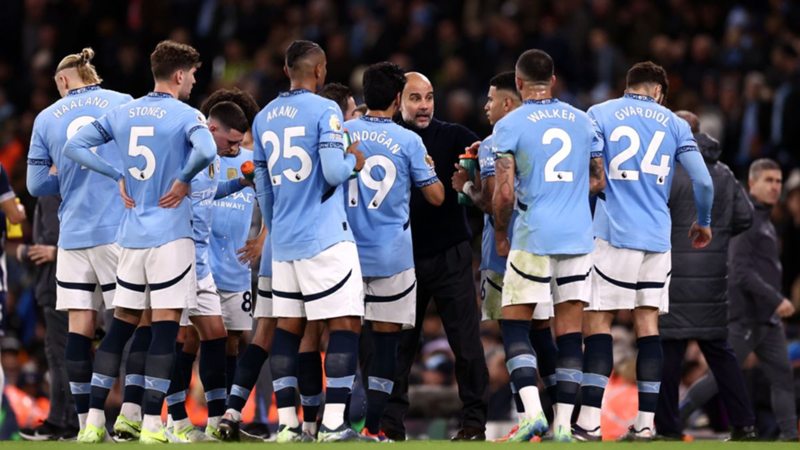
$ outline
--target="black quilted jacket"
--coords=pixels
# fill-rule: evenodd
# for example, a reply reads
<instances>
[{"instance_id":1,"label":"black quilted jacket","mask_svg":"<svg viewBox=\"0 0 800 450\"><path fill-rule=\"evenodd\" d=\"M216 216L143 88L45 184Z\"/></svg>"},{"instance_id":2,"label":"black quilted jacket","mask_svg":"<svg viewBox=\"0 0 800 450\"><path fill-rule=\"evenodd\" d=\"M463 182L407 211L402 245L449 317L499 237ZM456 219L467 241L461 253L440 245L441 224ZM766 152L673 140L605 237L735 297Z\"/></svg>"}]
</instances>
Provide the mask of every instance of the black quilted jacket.
<instances>
[{"instance_id":1,"label":"black quilted jacket","mask_svg":"<svg viewBox=\"0 0 800 450\"><path fill-rule=\"evenodd\" d=\"M697 216L691 179L679 163L674 165L674 176L670 198L670 207L672 222L672 278L669 291L669 314L660 317L659 323L661 338L667 340L690 339L713 340L727 339L728 307L727 275L728 271L727 259L729 242L732 237L748 229L753 222L753 207L747 194L726 165L718 161L721 150L718 142L704 133L695 133L699 148L705 160L714 184L714 199L712 211L712 242L704 249L696 250L691 247L691 241L687 236L690 228Z\"/></svg>"}]
</instances>

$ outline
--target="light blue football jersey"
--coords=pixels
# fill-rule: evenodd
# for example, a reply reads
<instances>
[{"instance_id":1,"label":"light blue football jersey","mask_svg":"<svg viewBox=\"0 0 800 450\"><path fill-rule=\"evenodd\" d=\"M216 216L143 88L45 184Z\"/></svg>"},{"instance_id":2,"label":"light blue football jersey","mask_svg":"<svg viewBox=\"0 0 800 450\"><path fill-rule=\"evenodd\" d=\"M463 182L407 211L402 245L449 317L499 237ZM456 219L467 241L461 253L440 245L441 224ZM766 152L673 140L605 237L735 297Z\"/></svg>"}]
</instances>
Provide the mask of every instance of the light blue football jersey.
<instances>
[{"instance_id":1,"label":"light blue football jersey","mask_svg":"<svg viewBox=\"0 0 800 450\"><path fill-rule=\"evenodd\" d=\"M192 134L201 129L208 133L205 117L197 110L165 93L152 92L146 96L135 100L110 112L92 124L109 140L114 139L121 148L123 167L128 194L136 203L135 209L124 209L118 242L123 248L154 248L178 239L193 237L191 199L185 198L177 208L167 209L158 206L159 199L168 192L186 164L193 147L189 140Z\"/></svg>"},{"instance_id":2,"label":"light blue football jersey","mask_svg":"<svg viewBox=\"0 0 800 450\"><path fill-rule=\"evenodd\" d=\"M481 263L478 270L491 270L500 274L504 274L506 266L506 259L499 256L497 252L494 231L494 217L489 214L484 214L484 226L482 235L481 250ZM492 146L492 137L490 136L483 140L479 148L478 155L478 159L481 181L485 181L488 178L495 176L495 156ZM517 210L515 209L512 215L512 221L509 227L509 238L513 237L513 224L517 215ZM487 200L491 203L491 198Z\"/></svg>"},{"instance_id":3,"label":"light blue football jersey","mask_svg":"<svg viewBox=\"0 0 800 450\"><path fill-rule=\"evenodd\" d=\"M389 118L363 116L345 123L352 141L360 141L359 148L367 160L358 176L348 181L345 191L348 222L352 225L358 251L363 277L387 277L414 267L412 243L409 214L409 205L412 184L419 189L439 181L434 169L429 163L426 148L417 134L396 124Z\"/></svg>"},{"instance_id":4,"label":"light blue football jersey","mask_svg":"<svg viewBox=\"0 0 800 450\"><path fill-rule=\"evenodd\" d=\"M341 149L344 155L341 111L335 102L316 95L307 90L301 89L282 93L259 113L254 120L253 133L255 141L254 158L257 192L272 193L271 212L271 227L270 231L274 261L291 261L310 258L339 242L347 241L354 242L353 234L347 222L341 186L331 186L324 177L320 155L320 148L332 148Z\"/></svg>"},{"instance_id":5,"label":"light blue football jersey","mask_svg":"<svg viewBox=\"0 0 800 450\"><path fill-rule=\"evenodd\" d=\"M671 248L671 221L668 204L674 162L683 152L699 150L688 123L647 96L628 94L621 98L608 101L590 108L588 114L593 119L605 145L604 160L607 178L607 184L596 205L594 227L595 236L608 241L614 247L656 252L665 252Z\"/></svg>"},{"instance_id":6,"label":"light blue football jersey","mask_svg":"<svg viewBox=\"0 0 800 450\"><path fill-rule=\"evenodd\" d=\"M196 269L197 281L202 280L212 273L210 265L210 243L213 218L213 203L220 177L220 159L218 156L212 164L195 176L191 182L192 218L193 238L195 242Z\"/></svg>"},{"instance_id":7,"label":"light blue football jersey","mask_svg":"<svg viewBox=\"0 0 800 450\"><path fill-rule=\"evenodd\" d=\"M124 207L119 195L119 190L116 182L101 174L83 167L63 155L64 145L79 129L117 107L133 100L132 96L92 86L71 90L66 96L41 112L35 120L28 158L29 172L28 185L38 178L44 181L44 177L37 177L31 172L42 171L44 176L53 164L58 169L57 182L52 184L53 189L48 192L39 190L44 186L31 186L29 190L46 194L61 194L63 200L59 209L60 231L58 246L65 249L87 248L115 242ZM119 170L123 167L116 141L97 146L95 152Z\"/></svg>"},{"instance_id":8,"label":"light blue football jersey","mask_svg":"<svg viewBox=\"0 0 800 450\"><path fill-rule=\"evenodd\" d=\"M516 199L519 215L514 224L511 250L520 250L539 255L573 255L590 253L593 249L592 222L589 200L589 169L591 157L601 157L602 145L586 113L556 99L527 100L518 108L496 123L493 135L493 148L496 153L512 153L515 159L517 183L515 187Z\"/></svg>"},{"instance_id":9,"label":"light blue football jersey","mask_svg":"<svg viewBox=\"0 0 800 450\"><path fill-rule=\"evenodd\" d=\"M255 192L250 186L213 202L212 217L211 249L210 253L211 269L217 286L220 290L232 292L250 291L251 287L251 272L249 266L240 264L238 260L237 250L243 248L246 244L251 224L255 202ZM239 179L240 175L240 168L243 163L253 159L253 151L241 148L237 156L225 156L220 158L220 174L223 180Z\"/></svg>"}]
</instances>

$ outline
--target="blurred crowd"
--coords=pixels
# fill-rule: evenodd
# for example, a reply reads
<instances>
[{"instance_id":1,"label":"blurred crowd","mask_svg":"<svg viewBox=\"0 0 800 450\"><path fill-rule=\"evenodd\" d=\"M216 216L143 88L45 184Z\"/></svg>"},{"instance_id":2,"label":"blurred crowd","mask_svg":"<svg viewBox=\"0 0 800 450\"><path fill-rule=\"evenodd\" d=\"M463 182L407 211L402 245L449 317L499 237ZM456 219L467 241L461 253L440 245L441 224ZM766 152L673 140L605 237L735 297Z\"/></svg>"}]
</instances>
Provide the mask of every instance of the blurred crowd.
<instances>
[{"instance_id":1,"label":"blurred crowd","mask_svg":"<svg viewBox=\"0 0 800 450\"><path fill-rule=\"evenodd\" d=\"M746 1L660 0L337 0L125 0L2 0L0 8L0 158L31 218L35 201L25 192L26 153L35 116L59 97L53 81L54 66L65 55L91 45L98 54L94 61L105 87L141 97L152 88L148 55L158 41L168 38L195 46L201 52L203 64L190 103L196 107L213 90L237 86L252 93L263 106L289 85L282 69L285 49L293 39L311 39L321 44L328 58L328 81L350 86L360 104L361 75L368 64L386 59L429 76L434 84L437 118L463 124L482 137L492 132L483 112L490 77L512 68L520 52L533 47L547 51L555 61L557 81L555 96L582 109L622 94L629 65L649 59L665 67L669 75L668 107L693 111L700 117L701 129L722 142L722 158L741 179L751 161L765 156L778 160L785 170L785 193L773 216L782 240L785 295L800 307L800 18L800 3L788 0ZM14 247L30 237L29 225L22 238L8 239L9 329L2 343L6 382L36 397L48 394L42 323L32 288L37 272L14 261ZM454 363L437 314L425 319L419 363L412 373L412 384L453 386ZM498 326L485 324L482 335L491 377L490 420L511 417L511 400ZM620 317L614 354L622 368L635 357L628 319ZM686 369L687 383L703 372L703 361L695 350ZM474 235L479 237L483 216L475 209L471 217ZM786 328L793 342L799 340L796 318ZM790 347L793 363L800 368L800 343Z\"/></svg>"}]
</instances>

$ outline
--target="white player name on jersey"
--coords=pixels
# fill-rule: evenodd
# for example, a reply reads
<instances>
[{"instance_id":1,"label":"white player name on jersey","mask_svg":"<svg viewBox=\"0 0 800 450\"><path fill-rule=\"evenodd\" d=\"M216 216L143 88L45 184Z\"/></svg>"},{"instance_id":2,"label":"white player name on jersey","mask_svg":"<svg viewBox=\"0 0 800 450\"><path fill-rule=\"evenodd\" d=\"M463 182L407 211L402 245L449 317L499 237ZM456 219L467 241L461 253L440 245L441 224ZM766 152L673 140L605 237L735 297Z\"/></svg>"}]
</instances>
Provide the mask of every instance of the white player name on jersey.
<instances>
[{"instance_id":1,"label":"white player name on jersey","mask_svg":"<svg viewBox=\"0 0 800 450\"><path fill-rule=\"evenodd\" d=\"M628 106L619 110L614 113L615 117L619 120L623 120L627 117L634 116L638 116L654 120L663 126L666 127L669 120L669 117L663 112L647 108Z\"/></svg>"},{"instance_id":2,"label":"white player name on jersey","mask_svg":"<svg viewBox=\"0 0 800 450\"><path fill-rule=\"evenodd\" d=\"M528 119L535 123L542 119L551 118L558 118L567 120L575 122L575 114L567 110L561 109L544 109L535 111L528 115L527 118Z\"/></svg>"},{"instance_id":3,"label":"white player name on jersey","mask_svg":"<svg viewBox=\"0 0 800 450\"><path fill-rule=\"evenodd\" d=\"M94 106L102 108L107 108L109 101L100 97L89 97L87 98L79 98L72 100L69 104L65 103L58 109L56 109L52 112L55 118L59 118L65 113L75 108L87 106Z\"/></svg>"},{"instance_id":4,"label":"white player name on jersey","mask_svg":"<svg viewBox=\"0 0 800 450\"><path fill-rule=\"evenodd\" d=\"M267 119L269 121L277 117L287 117L293 120L298 111L298 109L294 107L288 106L281 106L280 108L276 107L269 111Z\"/></svg>"},{"instance_id":5,"label":"white player name on jersey","mask_svg":"<svg viewBox=\"0 0 800 450\"><path fill-rule=\"evenodd\" d=\"M393 138L387 137L387 133L385 130L380 133L373 131L353 131L351 134L351 142L362 141L372 141L384 146L394 155L403 149L399 144L393 142Z\"/></svg>"},{"instance_id":6,"label":"white player name on jersey","mask_svg":"<svg viewBox=\"0 0 800 450\"><path fill-rule=\"evenodd\" d=\"M155 117L159 119L163 118L167 111L159 107L134 107L129 110L129 117L132 118L138 116L151 116Z\"/></svg>"}]
</instances>

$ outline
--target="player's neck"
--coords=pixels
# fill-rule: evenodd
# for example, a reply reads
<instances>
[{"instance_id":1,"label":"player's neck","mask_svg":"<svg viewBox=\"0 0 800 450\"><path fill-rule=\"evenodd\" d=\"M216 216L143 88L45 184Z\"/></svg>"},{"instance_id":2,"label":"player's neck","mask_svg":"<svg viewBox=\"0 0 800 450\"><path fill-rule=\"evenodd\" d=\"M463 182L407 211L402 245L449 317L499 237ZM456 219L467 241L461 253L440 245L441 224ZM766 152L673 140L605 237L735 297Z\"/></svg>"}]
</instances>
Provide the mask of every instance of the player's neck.
<instances>
[{"instance_id":1,"label":"player's neck","mask_svg":"<svg viewBox=\"0 0 800 450\"><path fill-rule=\"evenodd\" d=\"M542 100L549 99L553 98L552 94L552 90L550 87L536 86L533 86L525 88L522 94L524 100Z\"/></svg>"},{"instance_id":2,"label":"player's neck","mask_svg":"<svg viewBox=\"0 0 800 450\"><path fill-rule=\"evenodd\" d=\"M371 110L367 109L366 116L383 118L393 118L394 114L394 107L383 111Z\"/></svg>"},{"instance_id":3,"label":"player's neck","mask_svg":"<svg viewBox=\"0 0 800 450\"><path fill-rule=\"evenodd\" d=\"M626 89L624 94L628 94L644 96L652 98L654 98L654 97L651 93L644 89Z\"/></svg>"},{"instance_id":4,"label":"player's neck","mask_svg":"<svg viewBox=\"0 0 800 450\"><path fill-rule=\"evenodd\" d=\"M154 92L158 92L165 93L172 95L174 98L179 99L179 92L180 88L170 83L156 81L154 88Z\"/></svg>"},{"instance_id":5,"label":"player's neck","mask_svg":"<svg viewBox=\"0 0 800 450\"><path fill-rule=\"evenodd\" d=\"M306 80L291 80L290 86L290 90L300 90L304 89L309 91L315 93L317 89L316 83L316 79L308 79Z\"/></svg>"}]
</instances>

